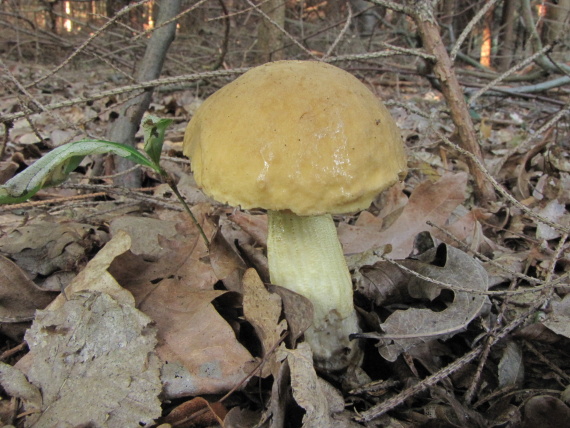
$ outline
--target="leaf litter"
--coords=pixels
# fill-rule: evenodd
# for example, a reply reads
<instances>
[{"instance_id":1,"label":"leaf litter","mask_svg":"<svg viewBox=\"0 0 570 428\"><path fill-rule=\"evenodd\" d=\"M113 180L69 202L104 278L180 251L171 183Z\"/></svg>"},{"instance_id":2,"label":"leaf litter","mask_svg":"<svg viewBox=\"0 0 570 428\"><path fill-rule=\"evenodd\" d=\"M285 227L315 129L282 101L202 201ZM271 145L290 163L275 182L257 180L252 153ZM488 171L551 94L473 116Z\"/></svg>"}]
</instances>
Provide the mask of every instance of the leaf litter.
<instances>
[{"instance_id":1,"label":"leaf litter","mask_svg":"<svg viewBox=\"0 0 570 428\"><path fill-rule=\"evenodd\" d=\"M360 412L397 397L430 375L438 375L448 363L486 342L489 333L515 320L537 302L537 294L509 295L508 291L526 291L568 271L567 250L556 253L561 230L533 221L515 206L474 206L463 158L421 141L430 128L427 119L396 107L405 137L419 141L409 162L416 169L406 182L380 195L368 212L335 218L357 289L357 299L365 330L373 339L362 340L367 353L363 367L377 385L363 383L350 393L338 377L314 372L308 349L303 345L302 334L310 319L311 303L277 286L264 284L248 268L255 266L264 282L266 219L262 213L232 210L213 204L198 191L183 167L171 167L213 244L208 253L190 222L165 208L137 207L129 215L97 213L97 222L76 221L69 211L38 220L38 211L31 211L31 219L9 213L0 215L0 252L11 260L2 264L7 294L0 307L8 317L29 319L39 308L33 326L22 324L31 350L15 366L1 365L0 379L8 396L21 398L29 425L34 418L49 418L52 407L71 422L82 415L66 415L62 403L71 400L97 368L110 375L92 379L103 390L114 389L88 409L97 418L112 414L128 426L158 418L158 422L235 426L353 426ZM479 359L440 379L440 387L431 387L428 394L414 396L376 420L385 426L414 426L445 421L461 426L496 426L512 422L531 427L547 423L563 426L569 412L565 395L539 395L539 390L567 390L567 359L562 358L569 340L567 285L562 281L549 301L530 323ZM495 176L529 207L546 219L566 226L570 184L566 152L552 143L516 151L528 132L517 126L498 126L484 119L479 132L490 143L488 164ZM26 157L43 149L26 121L21 121L13 135L27 147ZM53 296L41 288L63 273L72 274L59 286L68 288L47 309L42 310ZM15 155L1 169L5 181L29 159ZM430 253L418 241L418 233L429 231L436 242ZM73 120L91 117L94 111L71 109L65 113ZM178 114L184 109L177 99L155 101L157 111L171 103ZM170 153L179 151L180 128L166 145ZM51 131L54 145L74 137L72 133ZM455 398L472 390L479 401L472 406ZM515 388L537 388L530 400ZM127 401L145 402L145 410L127 407ZM42 115L34 115L35 126L50 125ZM90 210L78 206L75 215L101 210L101 204ZM384 260L389 259L423 276L418 277ZM488 288L506 293L489 298L484 295ZM111 328L124 334L100 340ZM484 264L453 247L478 255ZM15 297L15 284L27 291ZM47 370L41 355L54 363ZM54 394L62 378L70 380ZM110 372L116 364L125 371ZM43 376L57 366L50 379ZM111 358L122 351L117 364ZM57 396L48 410L45 403ZM127 382L138 387L124 389Z\"/></svg>"}]
</instances>

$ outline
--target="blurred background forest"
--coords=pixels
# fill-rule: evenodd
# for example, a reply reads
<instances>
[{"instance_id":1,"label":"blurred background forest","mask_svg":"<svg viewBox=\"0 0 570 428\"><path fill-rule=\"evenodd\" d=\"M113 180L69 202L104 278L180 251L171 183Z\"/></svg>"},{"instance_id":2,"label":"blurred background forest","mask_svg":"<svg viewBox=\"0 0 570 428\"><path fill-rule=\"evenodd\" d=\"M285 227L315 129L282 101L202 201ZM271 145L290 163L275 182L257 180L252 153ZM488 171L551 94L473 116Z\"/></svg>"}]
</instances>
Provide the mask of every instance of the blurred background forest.
<instances>
[{"instance_id":1,"label":"blurred background forest","mask_svg":"<svg viewBox=\"0 0 570 428\"><path fill-rule=\"evenodd\" d=\"M525 0L388 2L382 1L222 0L166 1L5 1L0 4L0 17L3 29L0 39L5 97L2 102L3 122L9 124L39 110L50 111L60 123L56 140L32 128L37 138L54 147L83 133L133 144L133 130L112 130L108 122L123 114L131 99L143 106L136 116L138 122L151 103L149 88L179 98L183 90L190 91L182 103L188 110L174 115L185 121L192 113L192 98L198 101L248 67L278 59L310 59L331 62L367 80L386 101L405 102L414 97L426 99L440 91L448 102L462 90L469 100L471 120L464 106L449 106L464 149L477 152L471 123L465 131L458 122L482 121L491 128L497 120L507 120L501 104L510 93L524 109L536 99L545 99L544 109L551 113L565 102L548 100L544 91L565 94L568 77L568 15L569 1L547 2ZM98 107L79 120L67 120L64 107L94 106ZM441 79L441 70L434 70L435 63L460 79L447 86L448 78ZM135 84L159 78L164 79L142 87ZM480 174L475 173L476 186L483 187ZM106 106L97 106L104 97ZM6 137L0 153L5 153ZM434 21L433 27L421 24Z\"/></svg>"}]
</instances>

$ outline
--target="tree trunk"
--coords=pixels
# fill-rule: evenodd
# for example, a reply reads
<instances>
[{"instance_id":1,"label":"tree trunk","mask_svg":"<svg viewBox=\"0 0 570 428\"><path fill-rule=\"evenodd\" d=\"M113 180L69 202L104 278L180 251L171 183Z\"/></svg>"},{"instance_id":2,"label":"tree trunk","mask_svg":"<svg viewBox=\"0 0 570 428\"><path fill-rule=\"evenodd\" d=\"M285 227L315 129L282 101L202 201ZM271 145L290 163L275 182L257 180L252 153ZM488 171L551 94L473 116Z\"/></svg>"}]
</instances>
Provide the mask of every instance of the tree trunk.
<instances>
[{"instance_id":1,"label":"tree trunk","mask_svg":"<svg viewBox=\"0 0 570 428\"><path fill-rule=\"evenodd\" d=\"M515 31L517 0L505 0L503 5L501 21L501 28L498 57L498 69L501 71L505 71L509 69L513 60L516 37Z\"/></svg>"},{"instance_id":2,"label":"tree trunk","mask_svg":"<svg viewBox=\"0 0 570 428\"><path fill-rule=\"evenodd\" d=\"M263 17L258 29L258 38L259 56L258 58L261 63L284 59L283 42L283 33L273 24ZM266 0L261 6L261 10L278 25L283 28L285 24L285 4L284 0Z\"/></svg>"},{"instance_id":3,"label":"tree trunk","mask_svg":"<svg viewBox=\"0 0 570 428\"><path fill-rule=\"evenodd\" d=\"M560 39L563 41L568 41L568 16L570 12L570 0L560 0L554 1L545 2L546 12L542 36L543 43L546 44L552 43ZM569 58L565 42L559 44L554 51L554 58L558 61L567 62Z\"/></svg>"},{"instance_id":4,"label":"tree trunk","mask_svg":"<svg viewBox=\"0 0 570 428\"><path fill-rule=\"evenodd\" d=\"M108 135L109 140L133 146L135 145L135 134L139 127L143 115L150 105L153 90L149 89L142 94L131 99L122 106L119 116L113 124ZM176 21L154 31L148 43L144 56L137 67L136 80L140 82L157 79L160 75L167 51L175 36ZM160 8L157 20L157 28L163 22L170 20L179 13L181 0L165 0L160 2ZM128 187L141 187L142 181L142 174L138 170L117 177L114 182L118 185ZM130 161L121 157L115 157L115 172L121 172L125 171L135 165Z\"/></svg>"},{"instance_id":5,"label":"tree trunk","mask_svg":"<svg viewBox=\"0 0 570 428\"><path fill-rule=\"evenodd\" d=\"M460 139L460 147L471 153L483 164L483 156L478 141L475 129L470 116L467 104L464 98L463 91L453 70L453 65L440 35L440 31L435 19L432 4L428 1L409 1L410 8L413 12L413 17L416 24L426 50L436 58L433 70L436 77L441 83L442 92L450 109L450 113ZM496 199L494 190L490 182L486 180L484 175L479 169L475 162L467 158L468 165L475 182L475 194L478 200L483 203L492 201Z\"/></svg>"}]
</instances>

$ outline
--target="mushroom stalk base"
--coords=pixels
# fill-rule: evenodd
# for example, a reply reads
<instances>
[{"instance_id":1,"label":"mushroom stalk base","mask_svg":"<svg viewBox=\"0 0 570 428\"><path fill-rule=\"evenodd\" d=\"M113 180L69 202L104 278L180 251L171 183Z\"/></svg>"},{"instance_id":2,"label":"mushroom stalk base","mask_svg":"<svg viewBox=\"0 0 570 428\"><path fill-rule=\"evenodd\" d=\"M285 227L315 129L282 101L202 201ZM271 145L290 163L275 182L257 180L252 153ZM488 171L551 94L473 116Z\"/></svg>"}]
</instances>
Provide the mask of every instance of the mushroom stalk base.
<instances>
[{"instance_id":1,"label":"mushroom stalk base","mask_svg":"<svg viewBox=\"0 0 570 428\"><path fill-rule=\"evenodd\" d=\"M349 341L349 335L360 331L356 314L354 309L352 283L334 223L330 215L310 216L298 216L290 212L276 211L269 211L268 259L271 282L302 295L311 301L314 309L313 324L305 333L305 338L312 349L316 367L328 371L335 371L344 369L360 358L361 352L356 341Z\"/></svg>"}]
</instances>

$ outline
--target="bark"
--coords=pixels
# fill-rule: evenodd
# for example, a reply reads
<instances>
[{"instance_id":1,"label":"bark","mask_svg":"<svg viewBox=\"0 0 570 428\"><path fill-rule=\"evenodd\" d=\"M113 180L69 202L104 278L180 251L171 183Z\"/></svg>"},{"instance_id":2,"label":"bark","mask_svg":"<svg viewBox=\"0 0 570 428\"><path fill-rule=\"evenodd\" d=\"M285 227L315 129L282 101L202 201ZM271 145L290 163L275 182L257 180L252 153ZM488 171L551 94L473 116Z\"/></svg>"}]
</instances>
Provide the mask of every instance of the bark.
<instances>
[{"instance_id":1,"label":"bark","mask_svg":"<svg viewBox=\"0 0 570 428\"><path fill-rule=\"evenodd\" d=\"M552 1L545 3L546 11L546 15L544 20L543 35L543 42L546 44L553 43L559 40L564 42L555 47L553 56L556 61L567 62L570 58L567 47L568 35L568 16L570 9L570 0L562 0Z\"/></svg>"},{"instance_id":2,"label":"bark","mask_svg":"<svg viewBox=\"0 0 570 428\"><path fill-rule=\"evenodd\" d=\"M176 22L172 22L164 27L160 27L152 33L144 55L137 67L136 80L140 82L157 79L160 75L167 51L175 36ZM124 104L119 112L119 116L113 124L108 136L109 140L133 146L135 145L135 134L139 127L143 115L150 105L153 89L149 89L142 94L133 98ZM160 2L160 8L157 20L157 28L163 22L170 20L179 13L181 0L165 0ZM127 187L141 187L142 181L142 174L138 170L119 176L115 179L115 184ZM119 157L115 157L115 172L121 172L125 171L133 166L132 161Z\"/></svg>"},{"instance_id":3,"label":"bark","mask_svg":"<svg viewBox=\"0 0 570 428\"><path fill-rule=\"evenodd\" d=\"M498 58L498 69L501 71L505 71L509 69L512 63L515 46L516 37L515 30L517 4L517 0L505 0L503 4L501 23L502 31L500 35Z\"/></svg>"},{"instance_id":4,"label":"bark","mask_svg":"<svg viewBox=\"0 0 570 428\"><path fill-rule=\"evenodd\" d=\"M260 53L258 58L261 63L284 59L283 42L283 33L273 24L275 23L284 29L285 21L285 4L284 0L268 0L261 5L261 9L274 23L263 17L258 29L258 45Z\"/></svg>"},{"instance_id":5,"label":"bark","mask_svg":"<svg viewBox=\"0 0 570 428\"><path fill-rule=\"evenodd\" d=\"M454 72L453 65L441 37L439 27L436 22L434 15L432 3L428 1L421 1L417 2L409 2L410 7L413 11L412 16L416 24L425 49L437 58L432 71L441 84L441 89L449 107L451 116L460 139L460 147L472 153L483 163L483 157L474 126L470 117L468 107L464 97L462 89ZM495 200L496 196L491 183L486 180L484 175L473 161L467 159L469 168L475 182L475 194L477 199L483 203Z\"/></svg>"}]
</instances>

